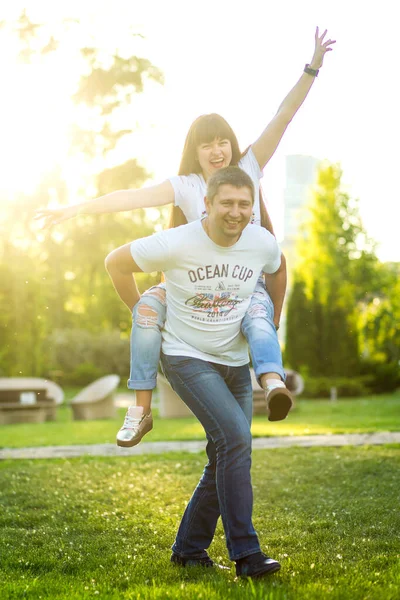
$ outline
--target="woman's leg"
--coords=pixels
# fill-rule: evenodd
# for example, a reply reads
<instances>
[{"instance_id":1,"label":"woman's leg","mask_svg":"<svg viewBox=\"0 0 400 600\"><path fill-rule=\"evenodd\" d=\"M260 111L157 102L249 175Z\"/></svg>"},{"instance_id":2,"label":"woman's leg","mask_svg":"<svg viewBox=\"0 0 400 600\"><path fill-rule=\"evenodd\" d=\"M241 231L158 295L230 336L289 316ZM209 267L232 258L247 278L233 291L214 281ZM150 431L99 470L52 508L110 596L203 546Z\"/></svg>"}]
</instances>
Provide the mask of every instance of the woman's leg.
<instances>
[{"instance_id":1,"label":"woman's leg","mask_svg":"<svg viewBox=\"0 0 400 600\"><path fill-rule=\"evenodd\" d=\"M124 423L117 435L117 444L121 446L133 446L140 442L143 436L152 429L151 403L152 391L156 386L157 373L161 349L161 331L165 321L166 311L166 298L165 285L161 284L151 288L143 294L140 300L134 307L130 346L131 355L130 368L130 376L128 382L128 388L136 391L136 405L129 407Z\"/></svg>"},{"instance_id":2,"label":"woman's leg","mask_svg":"<svg viewBox=\"0 0 400 600\"><path fill-rule=\"evenodd\" d=\"M134 306L130 345L131 360L130 365L130 375L127 388L136 390L136 406L142 406L145 413L150 411L152 391L156 386L156 381L161 349L161 331L164 325L166 316L166 297L165 284L160 284L151 288L142 295L140 301Z\"/></svg>"},{"instance_id":3,"label":"woman's leg","mask_svg":"<svg viewBox=\"0 0 400 600\"><path fill-rule=\"evenodd\" d=\"M287 415L293 403L291 394L285 385L285 375L282 362L282 356L276 330L273 321L274 311L272 302L262 280L259 280L252 296L251 303L242 322L242 332L248 342L254 371L260 385L265 391L269 420L283 420Z\"/></svg>"}]
</instances>

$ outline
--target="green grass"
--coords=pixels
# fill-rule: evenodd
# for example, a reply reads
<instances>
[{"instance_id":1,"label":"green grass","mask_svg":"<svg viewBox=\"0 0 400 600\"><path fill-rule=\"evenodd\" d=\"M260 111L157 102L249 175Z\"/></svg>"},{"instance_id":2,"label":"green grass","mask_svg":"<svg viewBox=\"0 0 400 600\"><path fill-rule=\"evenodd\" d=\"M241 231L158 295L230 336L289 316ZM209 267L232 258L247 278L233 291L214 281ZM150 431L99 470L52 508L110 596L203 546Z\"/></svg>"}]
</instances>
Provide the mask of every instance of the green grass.
<instances>
[{"instance_id":1,"label":"green grass","mask_svg":"<svg viewBox=\"0 0 400 600\"><path fill-rule=\"evenodd\" d=\"M184 506L201 473L206 455L172 454L157 456L103 459L87 458L68 460L4 461L0 463L0 595L2 599L56 599L199 600L332 600L397 600L400 596L400 519L399 510L400 446L288 449L255 451L253 460L254 522L263 548L282 563L281 572L259 582L235 581L234 571L182 569L169 564L170 547ZM230 567L220 524L209 555Z\"/></svg>"},{"instance_id":2,"label":"green grass","mask_svg":"<svg viewBox=\"0 0 400 600\"><path fill-rule=\"evenodd\" d=\"M398 431L400 427L400 394L354 399L341 399L335 403L325 400L314 400L298 399L296 407L285 421L278 423L270 423L265 416L255 416L252 429L254 437L289 435L302 435L332 433L363 433L375 431ZM0 426L0 447L16 447L104 443L114 443L116 433L123 421L125 409L119 409L117 418L108 420L90 421L73 421L71 409L67 405L59 408L57 421L40 424L21 424ZM197 440L205 438L202 428L195 418L169 419L161 419L156 417L153 431L145 439L144 444L148 441Z\"/></svg>"}]
</instances>

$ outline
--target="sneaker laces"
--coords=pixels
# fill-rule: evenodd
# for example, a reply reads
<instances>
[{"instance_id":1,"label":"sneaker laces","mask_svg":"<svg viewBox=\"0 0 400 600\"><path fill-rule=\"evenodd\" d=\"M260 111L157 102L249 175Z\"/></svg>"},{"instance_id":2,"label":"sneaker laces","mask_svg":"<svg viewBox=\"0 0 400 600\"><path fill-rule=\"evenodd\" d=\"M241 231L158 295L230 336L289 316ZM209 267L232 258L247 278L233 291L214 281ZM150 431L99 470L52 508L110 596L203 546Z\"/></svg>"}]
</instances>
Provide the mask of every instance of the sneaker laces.
<instances>
[{"instance_id":1,"label":"sneaker laces","mask_svg":"<svg viewBox=\"0 0 400 600\"><path fill-rule=\"evenodd\" d=\"M134 430L138 428L142 420L144 419L145 415L143 415L140 417L133 417L127 414L125 417L123 425L120 429L130 429Z\"/></svg>"}]
</instances>

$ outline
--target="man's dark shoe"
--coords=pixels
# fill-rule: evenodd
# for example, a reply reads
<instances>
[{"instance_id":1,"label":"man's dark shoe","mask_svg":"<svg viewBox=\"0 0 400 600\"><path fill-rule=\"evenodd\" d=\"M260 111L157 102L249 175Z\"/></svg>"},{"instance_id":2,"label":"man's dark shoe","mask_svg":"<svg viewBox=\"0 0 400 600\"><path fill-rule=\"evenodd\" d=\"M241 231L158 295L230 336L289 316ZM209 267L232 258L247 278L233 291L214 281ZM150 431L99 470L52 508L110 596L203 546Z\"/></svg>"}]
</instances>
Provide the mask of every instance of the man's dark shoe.
<instances>
[{"instance_id":1,"label":"man's dark shoe","mask_svg":"<svg viewBox=\"0 0 400 600\"><path fill-rule=\"evenodd\" d=\"M188 567L195 567L199 566L209 568L217 568L225 570L229 570L229 567L224 566L216 563L208 556L201 558L197 559L193 558L185 558L178 555L172 552L171 558L171 562L182 567L190 566Z\"/></svg>"},{"instance_id":2,"label":"man's dark shoe","mask_svg":"<svg viewBox=\"0 0 400 600\"><path fill-rule=\"evenodd\" d=\"M279 562L267 556L261 552L243 558L236 561L236 575L239 577L244 577L259 578L276 572L280 570L281 566Z\"/></svg>"},{"instance_id":3,"label":"man's dark shoe","mask_svg":"<svg viewBox=\"0 0 400 600\"><path fill-rule=\"evenodd\" d=\"M214 563L209 556L201 558L186 558L182 557L177 554L173 553L171 556L171 562L178 565L184 567L191 566L214 567Z\"/></svg>"}]
</instances>

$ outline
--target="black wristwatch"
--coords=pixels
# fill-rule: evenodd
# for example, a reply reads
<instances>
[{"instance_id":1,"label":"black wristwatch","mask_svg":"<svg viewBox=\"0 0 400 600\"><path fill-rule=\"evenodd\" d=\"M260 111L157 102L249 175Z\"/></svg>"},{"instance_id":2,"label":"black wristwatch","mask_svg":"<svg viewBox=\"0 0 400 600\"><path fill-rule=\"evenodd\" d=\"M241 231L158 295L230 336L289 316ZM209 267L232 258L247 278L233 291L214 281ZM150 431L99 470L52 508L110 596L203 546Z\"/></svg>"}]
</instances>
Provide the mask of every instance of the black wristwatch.
<instances>
[{"instance_id":1,"label":"black wristwatch","mask_svg":"<svg viewBox=\"0 0 400 600\"><path fill-rule=\"evenodd\" d=\"M319 69L312 69L309 64L306 64L304 70L304 72L314 77L317 77L319 72Z\"/></svg>"}]
</instances>

